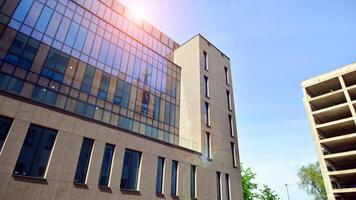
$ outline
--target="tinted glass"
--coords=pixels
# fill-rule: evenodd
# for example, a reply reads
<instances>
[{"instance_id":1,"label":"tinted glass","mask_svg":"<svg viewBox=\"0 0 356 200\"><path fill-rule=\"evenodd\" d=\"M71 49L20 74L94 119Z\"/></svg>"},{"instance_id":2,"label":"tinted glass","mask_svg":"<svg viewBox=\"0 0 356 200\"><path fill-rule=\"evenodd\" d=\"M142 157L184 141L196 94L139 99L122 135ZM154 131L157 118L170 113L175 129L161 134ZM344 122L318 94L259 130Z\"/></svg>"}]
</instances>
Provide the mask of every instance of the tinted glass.
<instances>
[{"instance_id":1,"label":"tinted glass","mask_svg":"<svg viewBox=\"0 0 356 200\"><path fill-rule=\"evenodd\" d=\"M75 183L85 183L88 169L89 164L92 150L93 142L94 142L92 139L84 138L82 144L77 166L75 175L74 180Z\"/></svg>"},{"instance_id":2,"label":"tinted glass","mask_svg":"<svg viewBox=\"0 0 356 200\"><path fill-rule=\"evenodd\" d=\"M157 168L156 186L156 193L162 193L163 178L164 168L164 163L165 159L161 157L158 157Z\"/></svg>"},{"instance_id":3,"label":"tinted glass","mask_svg":"<svg viewBox=\"0 0 356 200\"><path fill-rule=\"evenodd\" d=\"M173 159L172 163L171 180L171 195L177 196L177 184L178 176L177 178L178 172L178 161L174 161Z\"/></svg>"},{"instance_id":4,"label":"tinted glass","mask_svg":"<svg viewBox=\"0 0 356 200\"><path fill-rule=\"evenodd\" d=\"M192 165L191 167L190 180L190 187L191 197L192 199L196 198L196 166Z\"/></svg>"},{"instance_id":5,"label":"tinted glass","mask_svg":"<svg viewBox=\"0 0 356 200\"><path fill-rule=\"evenodd\" d=\"M126 149L124 159L121 178L120 188L130 190L137 190L137 186L139 171L141 159L141 153L136 151Z\"/></svg>"},{"instance_id":6,"label":"tinted glass","mask_svg":"<svg viewBox=\"0 0 356 200\"><path fill-rule=\"evenodd\" d=\"M109 75L103 74L102 76L100 85L98 93L98 97L102 99L106 99L108 87L109 87L110 78Z\"/></svg>"},{"instance_id":7,"label":"tinted glass","mask_svg":"<svg viewBox=\"0 0 356 200\"><path fill-rule=\"evenodd\" d=\"M216 180L217 194L217 200L221 200L221 177L220 172L217 172L216 175Z\"/></svg>"},{"instance_id":8,"label":"tinted glass","mask_svg":"<svg viewBox=\"0 0 356 200\"><path fill-rule=\"evenodd\" d=\"M101 171L99 181L99 186L108 186L110 176L112 161L113 156L115 147L114 145L106 144L105 147L102 164L101 169Z\"/></svg>"},{"instance_id":9,"label":"tinted glass","mask_svg":"<svg viewBox=\"0 0 356 200\"><path fill-rule=\"evenodd\" d=\"M225 174L226 186L226 200L230 200L230 179L229 174Z\"/></svg>"},{"instance_id":10,"label":"tinted glass","mask_svg":"<svg viewBox=\"0 0 356 200\"><path fill-rule=\"evenodd\" d=\"M25 1L20 1L20 3L17 8L14 14L13 13L13 18L21 22L23 22L24 19L32 4L33 0L23 0Z\"/></svg>"},{"instance_id":11,"label":"tinted glass","mask_svg":"<svg viewBox=\"0 0 356 200\"><path fill-rule=\"evenodd\" d=\"M13 174L18 175L36 177L44 177L47 167L48 162L56 137L57 133L56 131L39 126L31 124L29 128L22 147Z\"/></svg>"},{"instance_id":12,"label":"tinted glass","mask_svg":"<svg viewBox=\"0 0 356 200\"><path fill-rule=\"evenodd\" d=\"M63 78L65 70L69 60L68 56L67 56L59 51L57 50L51 49L49 52L47 57L43 68L41 72L41 76L42 75L53 80L61 82Z\"/></svg>"},{"instance_id":13,"label":"tinted glass","mask_svg":"<svg viewBox=\"0 0 356 200\"><path fill-rule=\"evenodd\" d=\"M11 126L13 120L9 118L1 116L0 117L0 150L1 152L4 143L6 139Z\"/></svg>"},{"instance_id":14,"label":"tinted glass","mask_svg":"<svg viewBox=\"0 0 356 200\"><path fill-rule=\"evenodd\" d=\"M88 65L86 68L86 69L83 79L81 87L81 91L85 92L86 93L90 93L91 86L93 79L95 71L94 67Z\"/></svg>"}]
</instances>

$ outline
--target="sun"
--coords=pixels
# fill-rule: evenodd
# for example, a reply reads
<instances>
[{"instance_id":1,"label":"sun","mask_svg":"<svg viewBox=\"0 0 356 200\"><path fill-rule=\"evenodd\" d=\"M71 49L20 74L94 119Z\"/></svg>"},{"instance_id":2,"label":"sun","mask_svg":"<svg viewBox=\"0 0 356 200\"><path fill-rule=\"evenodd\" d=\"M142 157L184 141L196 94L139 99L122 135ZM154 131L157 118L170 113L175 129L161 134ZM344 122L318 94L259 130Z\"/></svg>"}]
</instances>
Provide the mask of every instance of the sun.
<instances>
[{"instance_id":1,"label":"sun","mask_svg":"<svg viewBox=\"0 0 356 200\"><path fill-rule=\"evenodd\" d=\"M143 20L145 16L146 12L144 7L143 6L135 5L137 6L133 6L131 9L133 15L136 20Z\"/></svg>"}]
</instances>

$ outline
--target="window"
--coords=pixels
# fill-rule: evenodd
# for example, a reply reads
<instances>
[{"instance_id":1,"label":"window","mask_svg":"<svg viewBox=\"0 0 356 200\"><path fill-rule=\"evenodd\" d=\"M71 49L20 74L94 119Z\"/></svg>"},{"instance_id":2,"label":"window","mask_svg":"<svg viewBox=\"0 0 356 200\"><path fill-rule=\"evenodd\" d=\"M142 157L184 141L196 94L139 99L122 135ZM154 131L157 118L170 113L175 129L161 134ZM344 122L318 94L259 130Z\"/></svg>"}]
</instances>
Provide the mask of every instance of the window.
<instances>
[{"instance_id":1,"label":"window","mask_svg":"<svg viewBox=\"0 0 356 200\"><path fill-rule=\"evenodd\" d=\"M14 14L13 13L13 18L21 22L23 22L26 16L26 15L30 8L33 1L34 0L28 0L24 1L20 1L20 3L17 8Z\"/></svg>"},{"instance_id":2,"label":"window","mask_svg":"<svg viewBox=\"0 0 356 200\"><path fill-rule=\"evenodd\" d=\"M128 108L130 95L131 87L131 86L128 82L118 79L117 81L115 94L113 102L115 104L123 107Z\"/></svg>"},{"instance_id":3,"label":"window","mask_svg":"<svg viewBox=\"0 0 356 200\"><path fill-rule=\"evenodd\" d=\"M190 189L191 197L192 199L196 199L196 166L192 165L191 166L190 182Z\"/></svg>"},{"instance_id":4,"label":"window","mask_svg":"<svg viewBox=\"0 0 356 200\"><path fill-rule=\"evenodd\" d=\"M153 117L155 120L159 120L160 110L160 98L156 96L154 98L154 104L153 113Z\"/></svg>"},{"instance_id":5,"label":"window","mask_svg":"<svg viewBox=\"0 0 356 200\"><path fill-rule=\"evenodd\" d=\"M229 174L225 174L226 186L226 200L230 200L231 196L231 191L230 178Z\"/></svg>"},{"instance_id":6,"label":"window","mask_svg":"<svg viewBox=\"0 0 356 200\"><path fill-rule=\"evenodd\" d=\"M147 91L143 91L142 94L141 112L143 115L147 115L148 114L148 110L149 106L150 95Z\"/></svg>"},{"instance_id":7,"label":"window","mask_svg":"<svg viewBox=\"0 0 356 200\"><path fill-rule=\"evenodd\" d=\"M53 13L53 10L45 6L41 13L40 17L39 18L35 27L35 29L43 33L45 32L43 31L45 31L49 21L50 21L50 19Z\"/></svg>"},{"instance_id":8,"label":"window","mask_svg":"<svg viewBox=\"0 0 356 200\"><path fill-rule=\"evenodd\" d=\"M171 195L173 196L177 196L178 190L178 161L172 160L171 178Z\"/></svg>"},{"instance_id":9,"label":"window","mask_svg":"<svg viewBox=\"0 0 356 200\"><path fill-rule=\"evenodd\" d=\"M24 84L23 81L20 80L16 78L6 75L2 73L0 73L0 89L6 90L13 93L19 94L21 91Z\"/></svg>"},{"instance_id":10,"label":"window","mask_svg":"<svg viewBox=\"0 0 356 200\"><path fill-rule=\"evenodd\" d=\"M226 67L224 67L225 75L226 84L230 85L229 76L228 68Z\"/></svg>"},{"instance_id":11,"label":"window","mask_svg":"<svg viewBox=\"0 0 356 200\"><path fill-rule=\"evenodd\" d=\"M236 154L235 143L233 142L231 142L231 149L232 155L233 167L237 168L235 167L237 167L236 158Z\"/></svg>"},{"instance_id":12,"label":"window","mask_svg":"<svg viewBox=\"0 0 356 200\"><path fill-rule=\"evenodd\" d=\"M41 75L59 82L61 82L63 78L69 59L69 57L63 53L57 50L51 48L46 59L44 66L42 70Z\"/></svg>"},{"instance_id":13,"label":"window","mask_svg":"<svg viewBox=\"0 0 356 200\"><path fill-rule=\"evenodd\" d=\"M138 182L140 169L141 161L141 152L134 151L132 150L126 149L125 152L124 161L123 165L122 172L120 187L121 189L132 190L138 190Z\"/></svg>"},{"instance_id":14,"label":"window","mask_svg":"<svg viewBox=\"0 0 356 200\"><path fill-rule=\"evenodd\" d=\"M220 172L216 172L216 178L217 194L217 200L222 200L221 189L221 174Z\"/></svg>"},{"instance_id":15,"label":"window","mask_svg":"<svg viewBox=\"0 0 356 200\"><path fill-rule=\"evenodd\" d=\"M206 51L203 51L204 61L204 69L207 70L209 69L208 62L208 55Z\"/></svg>"},{"instance_id":16,"label":"window","mask_svg":"<svg viewBox=\"0 0 356 200\"><path fill-rule=\"evenodd\" d=\"M19 156L13 173L15 175L27 176L36 177L40 177L44 178L47 168L48 163L57 134L57 131L39 126L31 124L29 128L26 136Z\"/></svg>"},{"instance_id":17,"label":"window","mask_svg":"<svg viewBox=\"0 0 356 200\"><path fill-rule=\"evenodd\" d=\"M47 90L46 88L38 87L40 86L35 86L35 87L32 94L31 98L46 104L50 105L54 105L56 101L57 96L56 92L50 91L52 90Z\"/></svg>"},{"instance_id":18,"label":"window","mask_svg":"<svg viewBox=\"0 0 356 200\"><path fill-rule=\"evenodd\" d=\"M5 62L21 68L27 70L29 70L31 66L40 44L39 42L20 33L18 33L18 34L12 43L12 44L5 59Z\"/></svg>"},{"instance_id":19,"label":"window","mask_svg":"<svg viewBox=\"0 0 356 200\"><path fill-rule=\"evenodd\" d=\"M231 137L235 137L234 136L233 124L232 115L229 114L228 116L229 120L229 128Z\"/></svg>"},{"instance_id":20,"label":"window","mask_svg":"<svg viewBox=\"0 0 356 200\"><path fill-rule=\"evenodd\" d=\"M105 147L103 158L102 162L100 175L99 182L98 186L109 186L110 175L111 171L113 155L114 155L115 146L110 144L106 144Z\"/></svg>"},{"instance_id":21,"label":"window","mask_svg":"<svg viewBox=\"0 0 356 200\"><path fill-rule=\"evenodd\" d=\"M210 106L208 102L205 102L205 114L204 112L205 120L205 125L210 126Z\"/></svg>"},{"instance_id":22,"label":"window","mask_svg":"<svg viewBox=\"0 0 356 200\"><path fill-rule=\"evenodd\" d=\"M205 138L206 148L206 154L208 159L211 159L211 140L210 133L206 132Z\"/></svg>"},{"instance_id":23,"label":"window","mask_svg":"<svg viewBox=\"0 0 356 200\"><path fill-rule=\"evenodd\" d=\"M98 94L98 98L105 100L107 96L107 91L109 87L110 77L111 76L103 73L102 75L101 82L99 88Z\"/></svg>"},{"instance_id":24,"label":"window","mask_svg":"<svg viewBox=\"0 0 356 200\"><path fill-rule=\"evenodd\" d=\"M79 27L79 25L77 23L73 22L71 24L65 40L65 44L71 47L73 47L75 40Z\"/></svg>"},{"instance_id":25,"label":"window","mask_svg":"<svg viewBox=\"0 0 356 200\"><path fill-rule=\"evenodd\" d=\"M231 103L230 91L226 90L226 94L227 100L228 108L231 112L232 108Z\"/></svg>"},{"instance_id":26,"label":"window","mask_svg":"<svg viewBox=\"0 0 356 200\"><path fill-rule=\"evenodd\" d=\"M86 181L88 169L90 162L94 140L87 138L83 138L83 140L79 157L75 175L74 179L74 183L86 184Z\"/></svg>"},{"instance_id":27,"label":"window","mask_svg":"<svg viewBox=\"0 0 356 200\"><path fill-rule=\"evenodd\" d=\"M95 71L94 67L93 67L89 65L87 65L83 79L81 87L81 91L86 93L90 93L91 86L93 79Z\"/></svg>"},{"instance_id":28,"label":"window","mask_svg":"<svg viewBox=\"0 0 356 200\"><path fill-rule=\"evenodd\" d=\"M163 185L164 175L164 171L165 159L161 157L158 157L157 168L156 186L156 193L161 194L163 193Z\"/></svg>"},{"instance_id":29,"label":"window","mask_svg":"<svg viewBox=\"0 0 356 200\"><path fill-rule=\"evenodd\" d=\"M87 116L85 117L93 118L95 111L95 106L91 104L85 103L87 102L77 101L74 112L80 115Z\"/></svg>"},{"instance_id":30,"label":"window","mask_svg":"<svg viewBox=\"0 0 356 200\"><path fill-rule=\"evenodd\" d=\"M9 131L12 124L13 120L7 117L1 116L0 117L0 152L1 152Z\"/></svg>"},{"instance_id":31,"label":"window","mask_svg":"<svg viewBox=\"0 0 356 200\"><path fill-rule=\"evenodd\" d=\"M207 76L204 76L204 95L207 97L209 97L209 81Z\"/></svg>"}]
</instances>

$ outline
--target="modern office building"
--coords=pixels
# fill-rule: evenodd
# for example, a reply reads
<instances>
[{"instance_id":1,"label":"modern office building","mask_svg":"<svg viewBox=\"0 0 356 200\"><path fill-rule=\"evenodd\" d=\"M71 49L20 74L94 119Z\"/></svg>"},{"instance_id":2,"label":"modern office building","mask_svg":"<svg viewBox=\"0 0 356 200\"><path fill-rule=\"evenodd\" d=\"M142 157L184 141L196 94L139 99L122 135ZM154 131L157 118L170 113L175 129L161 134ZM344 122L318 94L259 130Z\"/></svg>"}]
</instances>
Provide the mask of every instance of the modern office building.
<instances>
[{"instance_id":1,"label":"modern office building","mask_svg":"<svg viewBox=\"0 0 356 200\"><path fill-rule=\"evenodd\" d=\"M328 199L333 200L356 200L356 120L356 63L349 65L321 75L304 81L302 83L304 95L304 101L305 107L311 127L312 134L325 185L327 191Z\"/></svg>"},{"instance_id":2,"label":"modern office building","mask_svg":"<svg viewBox=\"0 0 356 200\"><path fill-rule=\"evenodd\" d=\"M143 199L171 199L242 200L241 182L230 63L229 58L199 34L181 46L144 20L137 19L119 2L111 0L0 0L0 199Z\"/></svg>"}]
</instances>

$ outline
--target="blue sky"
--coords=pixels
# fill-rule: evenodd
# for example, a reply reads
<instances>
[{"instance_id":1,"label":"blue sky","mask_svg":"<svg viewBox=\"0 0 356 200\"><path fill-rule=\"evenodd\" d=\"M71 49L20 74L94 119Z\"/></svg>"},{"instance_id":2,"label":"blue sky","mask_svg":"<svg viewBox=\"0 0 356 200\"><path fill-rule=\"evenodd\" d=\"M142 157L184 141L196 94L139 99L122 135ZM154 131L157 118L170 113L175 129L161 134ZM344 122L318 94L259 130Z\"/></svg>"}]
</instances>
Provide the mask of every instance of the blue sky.
<instances>
[{"instance_id":1,"label":"blue sky","mask_svg":"<svg viewBox=\"0 0 356 200\"><path fill-rule=\"evenodd\" d=\"M242 0L142 0L118 0L129 7L144 7L146 19L179 43L183 43L197 33L202 34L231 58L236 109L237 114L238 131L241 161L246 165L250 166L257 175L258 182L268 184L280 195L281 199L286 199L285 183L289 184L291 200L306 200L311 199L302 191L298 189L297 169L301 166L317 160L302 102L301 81L336 68L356 61L356 1L352 0Z\"/></svg>"}]
</instances>

